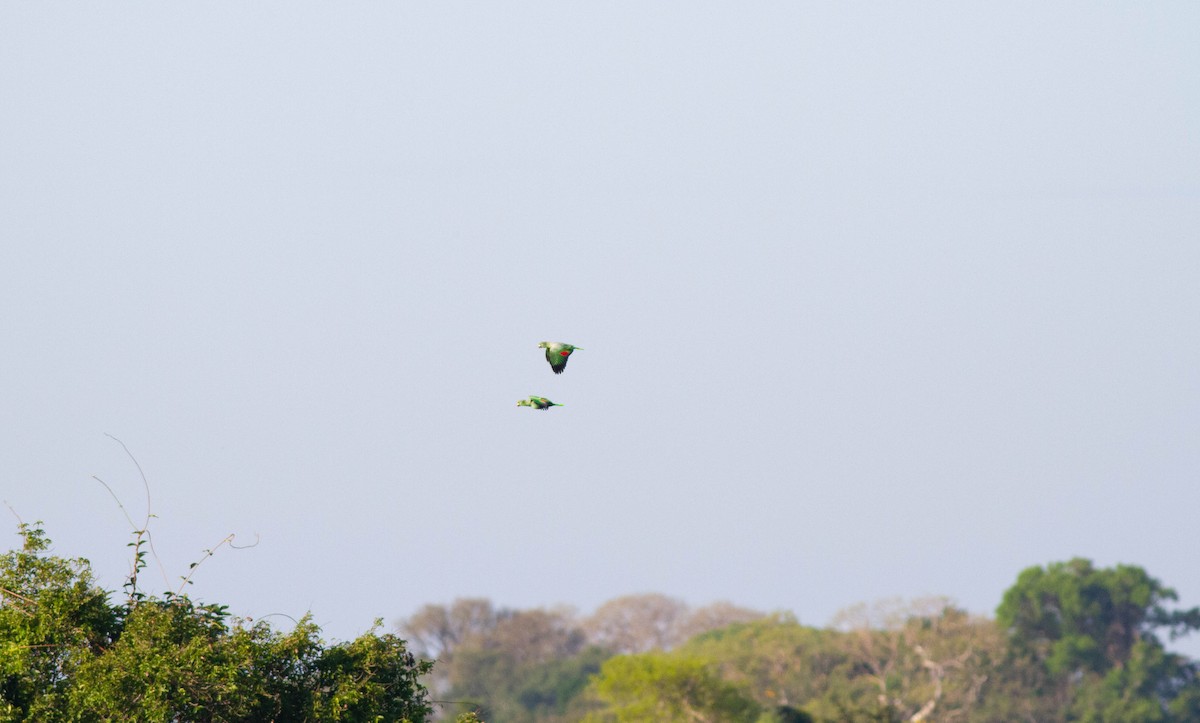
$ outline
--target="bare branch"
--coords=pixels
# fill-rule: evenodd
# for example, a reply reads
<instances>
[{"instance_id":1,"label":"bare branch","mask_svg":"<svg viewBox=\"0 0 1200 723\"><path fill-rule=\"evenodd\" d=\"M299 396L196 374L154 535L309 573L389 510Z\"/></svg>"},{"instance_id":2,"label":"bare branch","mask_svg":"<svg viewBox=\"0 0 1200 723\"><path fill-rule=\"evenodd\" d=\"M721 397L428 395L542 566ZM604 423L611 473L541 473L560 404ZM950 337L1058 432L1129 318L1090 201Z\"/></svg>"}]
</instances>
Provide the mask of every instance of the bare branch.
<instances>
[{"instance_id":1,"label":"bare branch","mask_svg":"<svg viewBox=\"0 0 1200 723\"><path fill-rule=\"evenodd\" d=\"M140 548L140 537L144 535L151 553L159 568L165 584L169 584L169 578L161 558L157 553L149 527L149 521L153 517L152 513L150 489L147 477L141 465L123 441L106 431L105 435L120 444L135 466L143 482L145 491L147 508L145 521L140 528L135 524L124 506L108 484L95 475L92 477L103 484L116 501L130 525L138 535ZM136 574L134 580L136 584Z\"/></svg>"},{"instance_id":2,"label":"bare branch","mask_svg":"<svg viewBox=\"0 0 1200 723\"><path fill-rule=\"evenodd\" d=\"M144 485L146 494L147 508L146 519L142 527L147 527L151 516L151 500L150 489L147 478L139 462L122 440L109 433L104 434L122 446L125 451L138 470Z\"/></svg>"},{"instance_id":3,"label":"bare branch","mask_svg":"<svg viewBox=\"0 0 1200 723\"><path fill-rule=\"evenodd\" d=\"M0 594L6 595L16 599L27 603L36 607L37 603L36 601L6 588L0 587ZM29 617L33 617L34 613L18 605L13 606L13 608L24 613Z\"/></svg>"},{"instance_id":4,"label":"bare branch","mask_svg":"<svg viewBox=\"0 0 1200 723\"><path fill-rule=\"evenodd\" d=\"M133 521L125 507L119 498L108 484L103 480L94 474L92 478L101 483L109 493L111 495L133 530L136 532L139 529Z\"/></svg>"},{"instance_id":5,"label":"bare branch","mask_svg":"<svg viewBox=\"0 0 1200 723\"><path fill-rule=\"evenodd\" d=\"M4 500L4 505L8 508L11 513L16 519L21 526L25 525L24 521L12 506L11 504Z\"/></svg>"}]
</instances>

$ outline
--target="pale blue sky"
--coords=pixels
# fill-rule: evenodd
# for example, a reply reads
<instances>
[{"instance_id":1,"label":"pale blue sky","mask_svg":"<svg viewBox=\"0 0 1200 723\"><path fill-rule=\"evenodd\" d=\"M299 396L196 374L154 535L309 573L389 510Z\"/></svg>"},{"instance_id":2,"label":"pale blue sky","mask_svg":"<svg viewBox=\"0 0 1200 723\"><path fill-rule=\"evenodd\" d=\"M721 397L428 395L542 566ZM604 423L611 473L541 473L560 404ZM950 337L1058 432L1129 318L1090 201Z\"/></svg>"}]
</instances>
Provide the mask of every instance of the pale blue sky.
<instances>
[{"instance_id":1,"label":"pale blue sky","mask_svg":"<svg viewBox=\"0 0 1200 723\"><path fill-rule=\"evenodd\" d=\"M569 603L586 610L616 595L657 590L700 605L721 598L824 625L838 608L879 597L947 594L974 611L990 612L1023 567L1076 556L1141 565L1200 605L1200 87L1200 6L1195 3L264 3L0 5L0 493L26 520L43 519L59 553L91 557L104 585L118 590L127 566L128 525L92 474L105 478L132 509L142 507L141 482L111 433L130 445L152 482L157 548L172 580L228 532L261 544L205 562L192 593L246 615L313 613L331 636L344 638L432 603L472 594L517 607ZM552 375L535 344L546 339L582 345L564 376ZM514 406L531 392L566 404L545 414Z\"/></svg>"}]
</instances>

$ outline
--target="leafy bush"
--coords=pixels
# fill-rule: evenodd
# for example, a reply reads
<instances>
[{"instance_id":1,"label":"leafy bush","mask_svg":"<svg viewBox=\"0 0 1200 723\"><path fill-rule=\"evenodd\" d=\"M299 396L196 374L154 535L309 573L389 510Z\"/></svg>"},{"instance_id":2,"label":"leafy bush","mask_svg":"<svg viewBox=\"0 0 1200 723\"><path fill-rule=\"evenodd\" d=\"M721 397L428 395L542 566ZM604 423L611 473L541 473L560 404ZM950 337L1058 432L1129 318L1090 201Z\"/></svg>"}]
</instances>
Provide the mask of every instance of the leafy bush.
<instances>
[{"instance_id":1,"label":"leafy bush","mask_svg":"<svg viewBox=\"0 0 1200 723\"><path fill-rule=\"evenodd\" d=\"M139 543L135 543L135 568L124 604L112 604L109 593L96 586L87 559L66 560L47 553L50 543L41 527L21 524L22 548L0 557L0 721L347 721L426 721L432 711L427 693L417 678L431 670L432 663L416 659L398 636L378 633L382 621L353 641L327 645L307 615L286 635L266 625L230 617L225 606L197 604L182 594L147 595L137 589L136 576L145 560Z\"/></svg>"}]
</instances>

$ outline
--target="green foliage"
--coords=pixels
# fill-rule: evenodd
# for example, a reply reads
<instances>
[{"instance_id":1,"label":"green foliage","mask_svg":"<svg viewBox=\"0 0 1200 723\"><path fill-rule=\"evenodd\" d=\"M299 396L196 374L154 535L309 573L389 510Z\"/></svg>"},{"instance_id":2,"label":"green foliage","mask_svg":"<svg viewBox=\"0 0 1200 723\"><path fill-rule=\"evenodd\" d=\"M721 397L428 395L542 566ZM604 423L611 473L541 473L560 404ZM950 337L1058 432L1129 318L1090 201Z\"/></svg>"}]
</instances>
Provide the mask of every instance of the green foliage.
<instances>
[{"instance_id":1,"label":"green foliage","mask_svg":"<svg viewBox=\"0 0 1200 723\"><path fill-rule=\"evenodd\" d=\"M383 620L376 620L370 631L352 641L327 647L315 659L315 684L312 689L313 718L317 720L356 721L423 719L431 712L418 678L431 669L432 663L418 660L406 650L404 641L392 634L378 634ZM314 626L311 631L314 637L318 629Z\"/></svg>"},{"instance_id":2,"label":"green foliage","mask_svg":"<svg viewBox=\"0 0 1200 723\"><path fill-rule=\"evenodd\" d=\"M68 560L45 555L50 543L37 523L32 526L21 523L19 531L23 541L22 549L10 551L0 559L0 720L44 719L53 717L53 712L61 707L74 675L81 665L109 645L119 632L121 612L109 605L107 594L95 586L87 559Z\"/></svg>"},{"instance_id":3,"label":"green foliage","mask_svg":"<svg viewBox=\"0 0 1200 723\"><path fill-rule=\"evenodd\" d=\"M441 650L441 696L469 706L456 723L536 723L660 721L752 721L756 723L889 723L903 720L1143 722L1172 723L1200 720L1200 674L1195 663L1165 649L1165 639L1200 629L1200 609L1173 610L1176 594L1136 566L1097 569L1086 559L1025 569L1005 595L994 621L974 617L939 600L851 610L837 630L803 626L790 616L761 617L730 607L708 609L699 624L686 617L643 616L655 624L629 645L638 647L663 631L708 630L671 649L621 655L589 643L586 628L566 611L493 609L486 601L466 601L449 609L431 608L409 623L422 634L422 647ZM134 567L120 605L94 583L87 560L54 557L41 527L21 525L22 546L0 557L0 723L7 721L426 721L433 712L421 680L434 666L416 658L398 636L380 633L380 622L356 640L328 645L307 615L287 633L231 616L224 606L197 604L183 594L146 595L136 579L145 564L144 531L136 533Z\"/></svg>"},{"instance_id":4,"label":"green foliage","mask_svg":"<svg viewBox=\"0 0 1200 723\"><path fill-rule=\"evenodd\" d=\"M887 723L911 720L1013 721L1200 721L1200 693L1194 664L1166 651L1156 632L1191 630L1194 611L1170 611L1164 606L1175 594L1137 568L1096 569L1078 560L1033 575L1026 572L1006 597L1010 610L1037 610L1041 617L1000 616L1005 625L969 615L939 599L856 607L841 616L841 629L811 629L784 615L729 626L699 635L673 652L616 657L606 663L594 687L595 697L607 707L590 718L595 721L658 720L754 720L747 711L714 713L712 699L699 694L723 683L757 706L759 723L778 720L849 721L859 723ZM1061 642L1065 630L1074 638Z\"/></svg>"},{"instance_id":5,"label":"green foliage","mask_svg":"<svg viewBox=\"0 0 1200 723\"><path fill-rule=\"evenodd\" d=\"M464 701L469 705L480 706L489 720L513 723L526 723L577 720L581 714L572 713L585 704L582 695L591 676L599 671L601 663L610 656L606 651L593 647L580 651L573 647L547 650L535 657L525 657L530 651L517 641L509 639L506 643L478 641L460 648L453 659L452 685L447 696L451 700Z\"/></svg>"},{"instance_id":6,"label":"green foliage","mask_svg":"<svg viewBox=\"0 0 1200 723\"><path fill-rule=\"evenodd\" d=\"M743 685L756 702L776 715L809 716L812 720L873 722L907 720L920 714L929 719L967 719L987 694L985 683L994 673L994 661L1003 653L1003 639L993 622L970 616L939 599L854 608L842 615L843 630L814 628L801 625L787 614L731 626L696 637L679 651L716 661L724 679Z\"/></svg>"},{"instance_id":7,"label":"green foliage","mask_svg":"<svg viewBox=\"0 0 1200 723\"><path fill-rule=\"evenodd\" d=\"M530 668L515 687L515 698L530 715L531 720L544 720L556 717L564 717L574 709L583 705L582 697L592 676L600 672L603 662L612 656L607 651L593 646L570 658L551 660Z\"/></svg>"},{"instance_id":8,"label":"green foliage","mask_svg":"<svg viewBox=\"0 0 1200 723\"><path fill-rule=\"evenodd\" d=\"M611 720L620 723L633 723L655 721L663 723L697 721L728 722L753 721L762 713L761 707L750 698L741 687L722 679L709 661L697 657L656 652L619 656L605 662L594 684L596 696L609 706L606 711L588 717L593 721Z\"/></svg>"},{"instance_id":9,"label":"green foliage","mask_svg":"<svg viewBox=\"0 0 1200 723\"><path fill-rule=\"evenodd\" d=\"M1109 569L1095 569L1089 560L1077 558L1068 562L1028 568L1019 575L1017 583L1006 592L997 612L997 620L1012 631L1014 639L1028 653L1043 661L1051 673L1063 673L1080 670L1101 673L1128 660L1135 644L1140 640L1161 644L1155 632L1165 627L1172 636L1200 628L1200 608L1183 611L1168 611L1163 603L1178 599L1175 591L1164 586L1139 567L1122 565Z\"/></svg>"},{"instance_id":10,"label":"green foliage","mask_svg":"<svg viewBox=\"0 0 1200 723\"><path fill-rule=\"evenodd\" d=\"M471 706L494 723L565 723L577 721L599 705L587 693L589 678L598 672L603 661L617 653L672 648L694 635L726 625L763 618L762 613L721 602L695 609L678 600L658 594L622 596L601 606L593 615L581 619L568 609L514 610L496 607L486 599L461 598L448 605L427 605L397 624L405 637L425 656L437 658L437 665L427 682L446 711L457 711L456 706Z\"/></svg>"},{"instance_id":11,"label":"green foliage","mask_svg":"<svg viewBox=\"0 0 1200 723\"><path fill-rule=\"evenodd\" d=\"M0 559L0 651L0 721L314 721L426 721L431 711L425 689L417 680L432 664L415 659L397 636L379 633L380 620L370 631L350 642L326 645L307 615L287 635L273 630L266 624L230 620L224 606L196 604L184 595L147 596L136 589L136 575L143 561L136 561L125 605L112 606L106 593L95 586L86 560L65 560L45 554L49 544L40 528L22 526L23 548Z\"/></svg>"},{"instance_id":12,"label":"green foliage","mask_svg":"<svg viewBox=\"0 0 1200 723\"><path fill-rule=\"evenodd\" d=\"M512 610L496 608L484 599L461 599L448 606L428 605L400 624L403 633L427 655L436 655L439 660L429 683L447 713L466 706L495 723L563 723L580 720L589 705L583 694L590 676L599 671L601 662L612 655L606 650L586 645L585 636L569 610Z\"/></svg>"},{"instance_id":13,"label":"green foliage","mask_svg":"<svg viewBox=\"0 0 1200 723\"><path fill-rule=\"evenodd\" d=\"M1030 661L1041 669L1037 692L1067 714L1069 720L1092 721L1125 720L1151 721L1194 720L1200 695L1200 682L1195 664L1165 650L1158 633L1164 630L1172 637L1200 628L1200 609L1170 610L1164 604L1178 599L1175 592L1147 574L1141 567L1125 565L1097 570L1089 560L1077 558L1064 563L1026 569L1006 593L997 611L998 622L1010 631L1012 659Z\"/></svg>"},{"instance_id":14,"label":"green foliage","mask_svg":"<svg viewBox=\"0 0 1200 723\"><path fill-rule=\"evenodd\" d=\"M240 662L235 655L236 649L226 643L226 628L222 619L199 609L185 598L170 600L146 599L127 613L120 635L112 646L85 661L76 672L68 695L69 711L88 719L117 720L132 713L143 720L169 720L176 716L191 720L210 719L217 710L231 717L243 717L253 706L253 692L239 674Z\"/></svg>"},{"instance_id":15,"label":"green foliage","mask_svg":"<svg viewBox=\"0 0 1200 723\"><path fill-rule=\"evenodd\" d=\"M836 631L819 629L801 625L792 615L781 614L746 623L736 624L697 636L679 649L682 653L717 661L724 677L746 686L760 705L767 707L799 705L825 697L831 690L845 695L848 681L854 674L854 664L840 642L843 636Z\"/></svg>"}]
</instances>

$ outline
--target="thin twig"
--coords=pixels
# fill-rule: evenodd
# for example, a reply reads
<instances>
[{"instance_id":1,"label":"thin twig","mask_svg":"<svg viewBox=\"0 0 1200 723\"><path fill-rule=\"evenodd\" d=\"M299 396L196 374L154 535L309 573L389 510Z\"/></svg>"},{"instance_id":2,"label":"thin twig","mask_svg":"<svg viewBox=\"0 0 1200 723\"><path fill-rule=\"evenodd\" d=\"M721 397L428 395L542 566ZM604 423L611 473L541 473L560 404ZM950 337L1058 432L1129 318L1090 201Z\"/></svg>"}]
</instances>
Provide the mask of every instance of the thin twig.
<instances>
[{"instance_id":1,"label":"thin twig","mask_svg":"<svg viewBox=\"0 0 1200 723\"><path fill-rule=\"evenodd\" d=\"M189 584L194 573L199 566L208 558L213 556L215 552L222 546L228 544L232 546L232 542L236 535L231 533L211 549L204 550L204 556L196 562L192 563L189 567L189 571L175 594L177 597L182 594L183 589Z\"/></svg>"},{"instance_id":2,"label":"thin twig","mask_svg":"<svg viewBox=\"0 0 1200 723\"><path fill-rule=\"evenodd\" d=\"M139 462L122 440L109 433L104 434L122 446L125 451L138 470L144 485L146 494L147 508L146 520L142 527L148 526L151 513L151 502L150 489L147 478Z\"/></svg>"},{"instance_id":3,"label":"thin twig","mask_svg":"<svg viewBox=\"0 0 1200 723\"><path fill-rule=\"evenodd\" d=\"M255 532L255 542L251 544L245 545L236 545L231 542L230 541L229 546L233 549L249 549L255 547L259 544L260 540L259 533ZM232 538L232 534L230 537Z\"/></svg>"},{"instance_id":4,"label":"thin twig","mask_svg":"<svg viewBox=\"0 0 1200 723\"><path fill-rule=\"evenodd\" d=\"M149 530L149 522L152 516L152 509L150 489L147 476L139 462L123 441L106 431L105 435L120 444L135 466L143 482L146 496L147 511L145 520L140 530L145 536L151 553L160 569L165 584L169 585L170 581L163 563L155 548L152 535ZM131 525L136 532L138 530L122 504L122 510ZM113 494L110 487L110 494Z\"/></svg>"},{"instance_id":5,"label":"thin twig","mask_svg":"<svg viewBox=\"0 0 1200 723\"><path fill-rule=\"evenodd\" d=\"M37 606L37 602L34 600L6 588L0 587L0 594L7 595L27 603L35 607ZM34 617L34 613L18 605L14 605L13 608L22 612L30 617Z\"/></svg>"},{"instance_id":6,"label":"thin twig","mask_svg":"<svg viewBox=\"0 0 1200 723\"><path fill-rule=\"evenodd\" d=\"M25 525L24 521L8 501L7 500L3 503L9 510L16 519L21 526Z\"/></svg>"},{"instance_id":7,"label":"thin twig","mask_svg":"<svg viewBox=\"0 0 1200 723\"><path fill-rule=\"evenodd\" d=\"M92 478L101 483L110 494L111 495L133 530L137 531L137 527L128 513L128 512L118 497L109 485L103 480L94 474Z\"/></svg>"},{"instance_id":8,"label":"thin twig","mask_svg":"<svg viewBox=\"0 0 1200 723\"><path fill-rule=\"evenodd\" d=\"M109 485L96 475L92 475L93 479L101 483L111 495L130 525L137 538L145 537L152 553L159 567L164 579L164 583L168 585L170 584L165 568L153 545L152 536L147 526L139 529L133 521L124 505ZM136 578L136 569L134 575Z\"/></svg>"}]
</instances>

